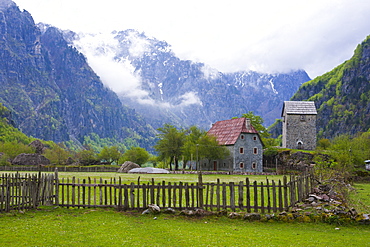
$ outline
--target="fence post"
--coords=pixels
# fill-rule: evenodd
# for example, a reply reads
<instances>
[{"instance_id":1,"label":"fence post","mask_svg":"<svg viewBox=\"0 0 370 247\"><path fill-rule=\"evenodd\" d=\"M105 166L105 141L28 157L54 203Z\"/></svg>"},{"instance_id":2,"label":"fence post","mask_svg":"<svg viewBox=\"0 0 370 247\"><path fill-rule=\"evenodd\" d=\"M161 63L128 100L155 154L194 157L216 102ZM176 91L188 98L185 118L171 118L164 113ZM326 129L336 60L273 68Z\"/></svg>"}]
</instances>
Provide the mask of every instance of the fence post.
<instances>
[{"instance_id":1,"label":"fence post","mask_svg":"<svg viewBox=\"0 0 370 247\"><path fill-rule=\"evenodd\" d=\"M58 168L55 168L55 173L54 171L55 175L54 177L55 193L55 201L54 205L59 205L59 183L58 172Z\"/></svg>"},{"instance_id":2,"label":"fence post","mask_svg":"<svg viewBox=\"0 0 370 247\"><path fill-rule=\"evenodd\" d=\"M287 178L285 175L283 178L284 194L284 204L285 210L288 210L289 207L288 202L288 191Z\"/></svg>"},{"instance_id":3,"label":"fence post","mask_svg":"<svg viewBox=\"0 0 370 247\"><path fill-rule=\"evenodd\" d=\"M198 174L198 194L199 208L203 208L204 204L203 206L203 187L202 174L200 171Z\"/></svg>"}]
</instances>

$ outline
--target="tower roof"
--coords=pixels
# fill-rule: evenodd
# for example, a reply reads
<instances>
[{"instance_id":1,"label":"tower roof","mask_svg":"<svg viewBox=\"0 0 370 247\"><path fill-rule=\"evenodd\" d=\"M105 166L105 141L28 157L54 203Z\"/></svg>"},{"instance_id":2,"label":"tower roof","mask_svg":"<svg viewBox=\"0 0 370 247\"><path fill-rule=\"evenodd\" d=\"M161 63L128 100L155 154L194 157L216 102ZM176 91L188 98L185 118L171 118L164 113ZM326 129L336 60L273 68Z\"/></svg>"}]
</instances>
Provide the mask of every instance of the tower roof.
<instances>
[{"instance_id":1,"label":"tower roof","mask_svg":"<svg viewBox=\"0 0 370 247\"><path fill-rule=\"evenodd\" d=\"M301 115L317 115L316 107L315 106L314 101L284 101L284 103L282 111L282 116L284 115L284 111L286 114Z\"/></svg>"}]
</instances>

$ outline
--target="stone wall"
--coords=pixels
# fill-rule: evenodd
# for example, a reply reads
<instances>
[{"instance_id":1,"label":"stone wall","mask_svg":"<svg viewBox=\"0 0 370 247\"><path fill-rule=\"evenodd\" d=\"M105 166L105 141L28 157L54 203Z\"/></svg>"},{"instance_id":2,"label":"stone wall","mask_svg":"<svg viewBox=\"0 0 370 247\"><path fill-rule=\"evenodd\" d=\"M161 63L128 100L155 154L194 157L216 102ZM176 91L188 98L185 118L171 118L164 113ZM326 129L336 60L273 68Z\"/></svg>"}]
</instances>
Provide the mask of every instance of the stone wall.
<instances>
[{"instance_id":1,"label":"stone wall","mask_svg":"<svg viewBox=\"0 0 370 247\"><path fill-rule=\"evenodd\" d=\"M316 115L294 115L288 114L284 116L283 127L283 147L292 149L313 150L316 148Z\"/></svg>"}]
</instances>

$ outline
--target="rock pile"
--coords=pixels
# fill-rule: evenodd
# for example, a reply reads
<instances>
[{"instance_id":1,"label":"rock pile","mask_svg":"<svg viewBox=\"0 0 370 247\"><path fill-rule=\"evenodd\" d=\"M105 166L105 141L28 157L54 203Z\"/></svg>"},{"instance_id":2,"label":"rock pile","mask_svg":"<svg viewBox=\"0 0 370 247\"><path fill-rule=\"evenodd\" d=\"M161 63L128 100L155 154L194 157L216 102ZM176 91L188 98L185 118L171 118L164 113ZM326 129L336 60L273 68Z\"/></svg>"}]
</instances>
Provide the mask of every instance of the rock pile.
<instances>
[{"instance_id":1,"label":"rock pile","mask_svg":"<svg viewBox=\"0 0 370 247\"><path fill-rule=\"evenodd\" d=\"M136 168L140 168L140 166L139 165L135 163L130 161L125 161L127 162L124 162L118 170L117 172L120 173L127 173L132 169Z\"/></svg>"}]
</instances>

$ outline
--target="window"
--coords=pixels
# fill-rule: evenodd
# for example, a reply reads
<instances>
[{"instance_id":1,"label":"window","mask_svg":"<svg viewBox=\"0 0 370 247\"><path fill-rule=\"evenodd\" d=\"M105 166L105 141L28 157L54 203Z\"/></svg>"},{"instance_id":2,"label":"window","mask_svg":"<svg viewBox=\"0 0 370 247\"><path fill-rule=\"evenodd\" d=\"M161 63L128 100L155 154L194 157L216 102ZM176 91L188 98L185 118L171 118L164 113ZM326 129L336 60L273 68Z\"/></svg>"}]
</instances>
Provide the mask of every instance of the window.
<instances>
[{"instance_id":1,"label":"window","mask_svg":"<svg viewBox=\"0 0 370 247\"><path fill-rule=\"evenodd\" d=\"M258 148L254 147L256 148L253 148L253 152L254 154L258 154Z\"/></svg>"},{"instance_id":2,"label":"window","mask_svg":"<svg viewBox=\"0 0 370 247\"><path fill-rule=\"evenodd\" d=\"M243 140L244 139L244 135L242 135L239 137Z\"/></svg>"},{"instance_id":3,"label":"window","mask_svg":"<svg viewBox=\"0 0 370 247\"><path fill-rule=\"evenodd\" d=\"M240 151L240 154L243 154L244 152L244 148L241 147L239 151Z\"/></svg>"},{"instance_id":4,"label":"window","mask_svg":"<svg viewBox=\"0 0 370 247\"><path fill-rule=\"evenodd\" d=\"M252 169L256 169L257 165L254 161L252 164Z\"/></svg>"},{"instance_id":5,"label":"window","mask_svg":"<svg viewBox=\"0 0 370 247\"><path fill-rule=\"evenodd\" d=\"M253 140L256 141L257 140L257 136L253 136Z\"/></svg>"},{"instance_id":6,"label":"window","mask_svg":"<svg viewBox=\"0 0 370 247\"><path fill-rule=\"evenodd\" d=\"M244 167L244 163L242 162L240 162L239 166L242 170Z\"/></svg>"}]
</instances>

